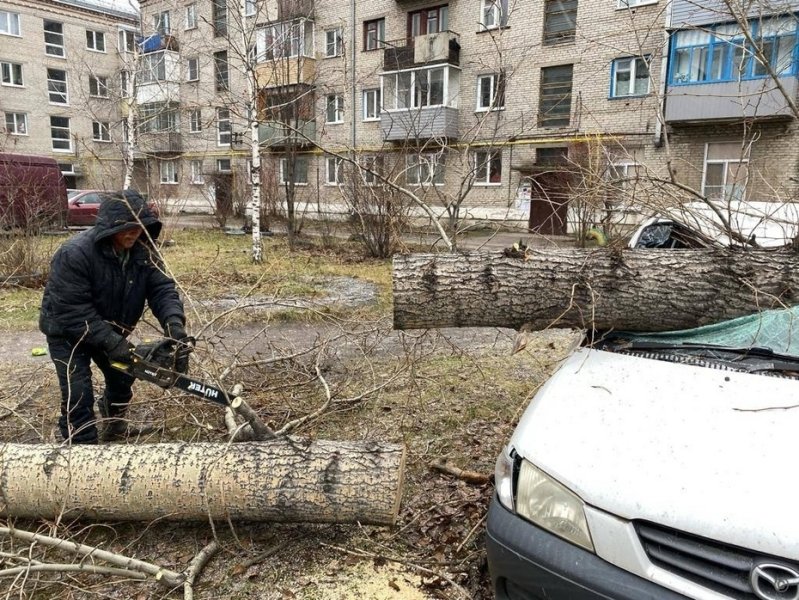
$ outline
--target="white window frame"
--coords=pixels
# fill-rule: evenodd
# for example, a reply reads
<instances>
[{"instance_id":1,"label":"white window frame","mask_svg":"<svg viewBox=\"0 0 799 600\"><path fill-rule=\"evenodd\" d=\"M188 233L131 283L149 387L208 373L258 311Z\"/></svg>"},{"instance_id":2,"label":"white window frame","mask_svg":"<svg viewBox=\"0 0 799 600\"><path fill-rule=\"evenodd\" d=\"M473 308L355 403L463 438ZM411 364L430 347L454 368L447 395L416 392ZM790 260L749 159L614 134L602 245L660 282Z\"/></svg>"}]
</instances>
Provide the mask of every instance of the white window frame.
<instances>
[{"instance_id":1,"label":"white window frame","mask_svg":"<svg viewBox=\"0 0 799 600\"><path fill-rule=\"evenodd\" d=\"M0 85L11 87L24 87L24 72L23 65L19 63L15 63L6 61L2 61L0 64ZM15 83L15 70L19 76L19 83ZM6 82L5 80L7 75L10 81ZM18 69L13 68L18 66Z\"/></svg>"},{"instance_id":2,"label":"white window frame","mask_svg":"<svg viewBox=\"0 0 799 600\"><path fill-rule=\"evenodd\" d=\"M257 0L245 0L245 16L248 17L255 16L258 10L257 4Z\"/></svg>"},{"instance_id":3,"label":"white window frame","mask_svg":"<svg viewBox=\"0 0 799 600\"><path fill-rule=\"evenodd\" d=\"M190 109L189 116L189 133L200 133L202 130L202 118L201 109Z\"/></svg>"},{"instance_id":4,"label":"white window frame","mask_svg":"<svg viewBox=\"0 0 799 600\"><path fill-rule=\"evenodd\" d=\"M476 102L476 112L486 112L491 111L504 110L505 106L505 91L502 90L501 104L497 104L497 93L500 89L500 85L504 86L504 74L501 72L497 73L484 74L477 77ZM488 105L482 105L482 86L486 80L490 88L490 100Z\"/></svg>"},{"instance_id":5,"label":"white window frame","mask_svg":"<svg viewBox=\"0 0 799 600\"><path fill-rule=\"evenodd\" d=\"M368 186L382 185L383 181L380 176L384 171L384 164L383 157L379 155L365 155L358 158L358 163L361 168L359 171L363 182Z\"/></svg>"},{"instance_id":6,"label":"white window frame","mask_svg":"<svg viewBox=\"0 0 799 600\"><path fill-rule=\"evenodd\" d=\"M71 126L70 119L69 117L60 117L52 115L50 117L51 147L54 152L72 153L72 138L70 126ZM54 130L65 130L67 134L67 138L57 138L53 136ZM53 125L53 118L61 119L65 119L67 123L66 127ZM67 146L66 148L56 147L56 142L62 142L66 140Z\"/></svg>"},{"instance_id":7,"label":"white window frame","mask_svg":"<svg viewBox=\"0 0 799 600\"><path fill-rule=\"evenodd\" d=\"M135 51L136 39L136 32L133 30L122 28L118 28L118 50L122 53L132 53Z\"/></svg>"},{"instance_id":8,"label":"white window frame","mask_svg":"<svg viewBox=\"0 0 799 600\"><path fill-rule=\"evenodd\" d=\"M108 78L104 76L89 75L89 96L99 98L109 98ZM96 88L93 91L92 87Z\"/></svg>"},{"instance_id":9,"label":"white window frame","mask_svg":"<svg viewBox=\"0 0 799 600\"><path fill-rule=\"evenodd\" d=\"M185 30L197 29L197 8L195 3L192 3L185 6Z\"/></svg>"},{"instance_id":10,"label":"white window frame","mask_svg":"<svg viewBox=\"0 0 799 600\"><path fill-rule=\"evenodd\" d=\"M332 58L342 56L343 52L343 43L342 30L340 27L331 29L325 31L325 58Z\"/></svg>"},{"instance_id":11,"label":"white window frame","mask_svg":"<svg viewBox=\"0 0 799 600\"><path fill-rule=\"evenodd\" d=\"M487 149L473 150L474 186L497 187L502 185L502 150L497 148L491 148ZM499 157L499 180L492 182L491 179L492 167L495 157ZM478 174L481 168L481 163L485 170L485 177L481 179ZM486 160L482 161L479 159L485 154Z\"/></svg>"},{"instance_id":12,"label":"white window frame","mask_svg":"<svg viewBox=\"0 0 799 600\"><path fill-rule=\"evenodd\" d=\"M0 34L17 37L21 37L21 18L19 13L17 13L5 10L0 10Z\"/></svg>"},{"instance_id":13,"label":"white window frame","mask_svg":"<svg viewBox=\"0 0 799 600\"><path fill-rule=\"evenodd\" d=\"M406 155L405 165L406 167L405 175L406 183L413 186L439 186L444 185L446 176L445 169L446 164L443 155L436 153L419 154Z\"/></svg>"},{"instance_id":14,"label":"white window frame","mask_svg":"<svg viewBox=\"0 0 799 600\"><path fill-rule=\"evenodd\" d=\"M344 122L344 96L340 94L328 94L325 99L325 124L340 124ZM330 121L330 111L331 103L335 103L335 106L333 110L333 115L334 119Z\"/></svg>"},{"instance_id":15,"label":"white window frame","mask_svg":"<svg viewBox=\"0 0 799 600\"><path fill-rule=\"evenodd\" d=\"M195 82L199 81L200 68L199 67L199 56L191 57L186 59L186 82ZM192 73L192 62L194 65L194 73Z\"/></svg>"},{"instance_id":16,"label":"white window frame","mask_svg":"<svg viewBox=\"0 0 799 600\"><path fill-rule=\"evenodd\" d=\"M216 108L217 146L229 147L232 142L232 121L230 111L229 109L221 108Z\"/></svg>"},{"instance_id":17,"label":"white window frame","mask_svg":"<svg viewBox=\"0 0 799 600\"><path fill-rule=\"evenodd\" d=\"M279 162L279 181L282 186L289 183L285 178L286 169L288 158L282 157ZM310 166L307 156L295 156L294 161L304 160L306 164L305 181L295 182L294 186L308 186L308 169Z\"/></svg>"},{"instance_id":18,"label":"white window frame","mask_svg":"<svg viewBox=\"0 0 799 600\"><path fill-rule=\"evenodd\" d=\"M101 31L86 29L86 49L95 52L106 53L105 33Z\"/></svg>"},{"instance_id":19,"label":"white window frame","mask_svg":"<svg viewBox=\"0 0 799 600\"><path fill-rule=\"evenodd\" d=\"M615 98L641 97L649 94L651 87L651 75L649 71L649 64L646 56L633 56L614 59L612 66L612 73L610 97ZM647 71L647 88L645 92L636 92L635 89L636 76L639 68L639 62L644 64ZM618 74L621 72L629 72L630 76L629 83L630 88L629 93L623 94L618 93ZM629 66L620 70L620 65L624 63L629 63Z\"/></svg>"},{"instance_id":20,"label":"white window frame","mask_svg":"<svg viewBox=\"0 0 799 600\"><path fill-rule=\"evenodd\" d=\"M66 71L61 69L48 69L46 70L47 78L48 97L50 104L65 105L69 105L69 92L68 75ZM64 77L63 81L59 79L50 79L50 71L57 71L63 73ZM51 82L58 84L63 83L64 88L63 95L60 91L51 89ZM55 101L53 99L53 93L59 96L63 96L64 100L63 102Z\"/></svg>"},{"instance_id":21,"label":"white window frame","mask_svg":"<svg viewBox=\"0 0 799 600\"><path fill-rule=\"evenodd\" d=\"M177 164L177 160L159 160L159 171L160 183L163 185L175 185L179 183Z\"/></svg>"},{"instance_id":22,"label":"white window frame","mask_svg":"<svg viewBox=\"0 0 799 600\"><path fill-rule=\"evenodd\" d=\"M64 28L64 23L62 22L50 20L45 20L42 26L45 26L49 23L60 26L61 32L48 32L45 28L44 32L45 40L45 54L49 56L64 58L66 58ZM52 36L60 36L60 43L56 41L47 41L48 34Z\"/></svg>"},{"instance_id":23,"label":"white window frame","mask_svg":"<svg viewBox=\"0 0 799 600\"><path fill-rule=\"evenodd\" d=\"M381 18L377 19L371 19L363 22L364 32L364 51L369 51L381 49L385 47L385 18ZM370 35L369 31L369 27L372 23L376 24L375 36Z\"/></svg>"},{"instance_id":24,"label":"white window frame","mask_svg":"<svg viewBox=\"0 0 799 600\"><path fill-rule=\"evenodd\" d=\"M736 141L721 141L717 142L709 142L705 144L703 165L702 182L702 195L711 200L719 200L727 202L735 200L743 200L745 199L749 176L749 156L743 156L740 147L740 142ZM722 181L723 195L720 199L718 196L708 196L707 189L707 173L709 165L723 165L723 174ZM740 190L740 196L735 196L729 195L728 186L733 185L727 183L730 172L730 166L731 164L744 165L746 170L746 177ZM712 159L708 158L710 152L711 146L718 145L726 145L728 144L739 148L736 156L731 158L716 158Z\"/></svg>"},{"instance_id":25,"label":"white window frame","mask_svg":"<svg viewBox=\"0 0 799 600\"><path fill-rule=\"evenodd\" d=\"M8 111L4 112L4 121L6 133L10 135L23 136L28 136L29 133L27 113L23 113ZM21 123L23 127L19 127Z\"/></svg>"},{"instance_id":26,"label":"white window frame","mask_svg":"<svg viewBox=\"0 0 799 600\"><path fill-rule=\"evenodd\" d=\"M364 90L362 95L363 99L363 121L380 121L381 103L381 88L370 88ZM371 111L375 114L372 116L368 115Z\"/></svg>"},{"instance_id":27,"label":"white window frame","mask_svg":"<svg viewBox=\"0 0 799 600\"><path fill-rule=\"evenodd\" d=\"M381 95L382 109L388 111L397 110L406 111L410 109L428 108L442 106L450 106L449 99L450 71L448 66L437 65L426 68L398 71L382 74L382 90ZM441 103L431 103L432 86L430 85L431 75L433 71L441 71L442 83L441 91L442 95ZM410 106L400 105L401 77L410 75L407 89L410 97ZM426 94L424 103L420 105L417 102L419 98L416 92L419 85L417 81L421 72L426 72Z\"/></svg>"},{"instance_id":28,"label":"white window frame","mask_svg":"<svg viewBox=\"0 0 799 600\"><path fill-rule=\"evenodd\" d=\"M169 9L152 14L153 29L154 31L163 33L165 35L169 35L171 32L171 18Z\"/></svg>"},{"instance_id":29,"label":"white window frame","mask_svg":"<svg viewBox=\"0 0 799 600\"><path fill-rule=\"evenodd\" d=\"M190 160L190 183L193 185L203 185L205 182L203 172L203 160Z\"/></svg>"},{"instance_id":30,"label":"white window frame","mask_svg":"<svg viewBox=\"0 0 799 600\"><path fill-rule=\"evenodd\" d=\"M343 170L344 160L339 157L334 156L330 157L326 157L325 164L326 168L325 179L325 185L332 186L340 186L343 182Z\"/></svg>"},{"instance_id":31,"label":"white window frame","mask_svg":"<svg viewBox=\"0 0 799 600\"><path fill-rule=\"evenodd\" d=\"M233 173L231 158L217 158L216 161L216 171L220 173Z\"/></svg>"},{"instance_id":32,"label":"white window frame","mask_svg":"<svg viewBox=\"0 0 799 600\"><path fill-rule=\"evenodd\" d=\"M120 70L120 96L123 98L127 98L131 97L132 90L131 89L131 72L126 70Z\"/></svg>"},{"instance_id":33,"label":"white window frame","mask_svg":"<svg viewBox=\"0 0 799 600\"><path fill-rule=\"evenodd\" d=\"M629 8L635 8L641 6L655 4L659 1L657 0L618 0L617 5L617 10L621 10Z\"/></svg>"},{"instance_id":34,"label":"white window frame","mask_svg":"<svg viewBox=\"0 0 799 600\"><path fill-rule=\"evenodd\" d=\"M104 122L92 121L92 130L93 132L92 137L93 141L100 142L111 142L110 127L109 122Z\"/></svg>"},{"instance_id":35,"label":"white window frame","mask_svg":"<svg viewBox=\"0 0 799 600\"><path fill-rule=\"evenodd\" d=\"M480 14L479 23L482 29L486 30L504 27L507 25L508 13L508 0L481 0L480 7Z\"/></svg>"}]
</instances>

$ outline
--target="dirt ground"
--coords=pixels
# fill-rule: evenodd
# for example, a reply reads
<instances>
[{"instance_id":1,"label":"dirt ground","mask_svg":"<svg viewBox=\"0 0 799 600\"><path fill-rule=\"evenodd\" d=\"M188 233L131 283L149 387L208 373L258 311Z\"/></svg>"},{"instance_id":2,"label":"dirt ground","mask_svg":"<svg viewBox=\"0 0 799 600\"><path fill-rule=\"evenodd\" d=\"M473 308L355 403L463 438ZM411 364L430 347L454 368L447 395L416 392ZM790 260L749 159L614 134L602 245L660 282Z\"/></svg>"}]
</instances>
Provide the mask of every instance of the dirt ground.
<instances>
[{"instance_id":1,"label":"dirt ground","mask_svg":"<svg viewBox=\"0 0 799 600\"><path fill-rule=\"evenodd\" d=\"M11 524L92 545L182 571L201 548L215 538L221 547L202 573L194 593L196 600L241 598L331 600L368 599L478 599L491 597L483 542L486 511L493 491L491 484L475 485L430 468L440 461L490 476L498 452L537 388L574 344L574 333L560 330L536 333L524 351L510 356L515 331L491 329L459 329L408 333L393 331L388 317L371 321L340 318L286 321L275 317L269 301L249 299L248 317L237 325L203 328L192 364L192 376L215 378L233 365L223 383L244 382L246 398L268 424L277 426L313 411L323 401L323 390L315 370L318 366L335 398L328 412L304 425L297 434L320 439L378 440L405 444L409 456L398 522L392 527L261 523L97 523L77 518ZM33 356L31 350L47 344L37 331L0 332L0 441L29 443L58 442L56 428L58 394L54 370L48 356ZM179 440L225 441L226 433L219 407L138 381L129 417L134 425L154 424L161 427L153 434L121 443L150 443ZM181 598L183 590L169 590L152 581L140 582L105 576L48 572L0 580L8 598ZM356 306L374 301L369 289L341 279L330 279L325 302ZM4 555L22 551L57 562L69 562L70 558L0 539L0 569ZM103 384L96 378L97 393Z\"/></svg>"}]
</instances>

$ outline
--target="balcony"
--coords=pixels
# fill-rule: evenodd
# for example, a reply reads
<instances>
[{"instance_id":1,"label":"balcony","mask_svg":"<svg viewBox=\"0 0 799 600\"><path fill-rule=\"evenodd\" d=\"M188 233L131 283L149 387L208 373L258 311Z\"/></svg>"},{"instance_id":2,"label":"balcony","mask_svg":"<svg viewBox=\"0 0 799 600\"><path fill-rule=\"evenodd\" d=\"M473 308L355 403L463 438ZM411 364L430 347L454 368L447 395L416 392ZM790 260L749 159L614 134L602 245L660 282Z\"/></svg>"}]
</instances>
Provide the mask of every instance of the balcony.
<instances>
[{"instance_id":1,"label":"balcony","mask_svg":"<svg viewBox=\"0 0 799 600\"><path fill-rule=\"evenodd\" d=\"M732 121L745 119L764 120L792 120L793 115L783 95L770 78L760 78L739 81L683 85L671 85L667 87L665 114L665 121L672 124L684 124ZM780 81L787 94L796 101L799 88L797 77L781 77Z\"/></svg>"},{"instance_id":2,"label":"balcony","mask_svg":"<svg viewBox=\"0 0 799 600\"><path fill-rule=\"evenodd\" d=\"M438 138L458 139L458 108L446 106L429 106L413 109L387 111L381 112L380 125L385 141L399 141Z\"/></svg>"},{"instance_id":3,"label":"balcony","mask_svg":"<svg viewBox=\"0 0 799 600\"><path fill-rule=\"evenodd\" d=\"M296 128L286 127L283 123L272 121L263 122L259 124L258 129L259 144L271 148L282 148L290 146L300 147L313 144L316 137L316 122L312 120L300 122Z\"/></svg>"},{"instance_id":4,"label":"balcony","mask_svg":"<svg viewBox=\"0 0 799 600\"><path fill-rule=\"evenodd\" d=\"M255 69L258 88L270 88L302 84L313 85L316 75L316 59L302 56L295 56L271 60L257 65Z\"/></svg>"},{"instance_id":5,"label":"balcony","mask_svg":"<svg viewBox=\"0 0 799 600\"><path fill-rule=\"evenodd\" d=\"M182 138L180 133L176 132L142 132L138 134L137 144L138 152L146 154L165 154L169 153L173 154L183 152Z\"/></svg>"},{"instance_id":6,"label":"balcony","mask_svg":"<svg viewBox=\"0 0 799 600\"><path fill-rule=\"evenodd\" d=\"M384 71L394 71L438 63L445 63L458 66L460 50L459 35L451 31L441 32L417 36L412 39L404 39L385 42L387 46L384 50Z\"/></svg>"}]
</instances>

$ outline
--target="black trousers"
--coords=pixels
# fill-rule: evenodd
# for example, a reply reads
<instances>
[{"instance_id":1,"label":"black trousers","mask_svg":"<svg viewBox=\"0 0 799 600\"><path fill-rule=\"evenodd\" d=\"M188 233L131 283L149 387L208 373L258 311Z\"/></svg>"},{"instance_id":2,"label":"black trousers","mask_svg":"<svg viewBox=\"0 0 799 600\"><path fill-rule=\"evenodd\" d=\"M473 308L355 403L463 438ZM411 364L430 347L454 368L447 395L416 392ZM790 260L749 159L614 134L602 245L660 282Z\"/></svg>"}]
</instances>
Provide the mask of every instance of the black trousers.
<instances>
[{"instance_id":1,"label":"black trousers","mask_svg":"<svg viewBox=\"0 0 799 600\"><path fill-rule=\"evenodd\" d=\"M75 443L96 443L98 438L97 421L94 410L94 397L92 381L91 360L95 363L102 373L105 381L105 391L99 402L101 415L105 418L123 418L131 398L134 378L110 366L109 360L106 354L97 348L81 343L73 344L63 338L47 336L50 355L55 365L61 393L61 415L59 419L59 427L62 437Z\"/></svg>"}]
</instances>

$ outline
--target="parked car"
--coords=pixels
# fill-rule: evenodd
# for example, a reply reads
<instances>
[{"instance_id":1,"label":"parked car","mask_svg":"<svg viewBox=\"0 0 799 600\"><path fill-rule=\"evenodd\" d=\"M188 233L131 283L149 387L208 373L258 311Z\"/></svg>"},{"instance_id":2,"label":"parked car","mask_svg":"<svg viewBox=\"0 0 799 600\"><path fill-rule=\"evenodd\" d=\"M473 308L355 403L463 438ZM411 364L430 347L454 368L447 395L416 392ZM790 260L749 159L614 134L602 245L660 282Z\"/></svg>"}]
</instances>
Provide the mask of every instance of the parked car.
<instances>
[{"instance_id":1,"label":"parked car","mask_svg":"<svg viewBox=\"0 0 799 600\"><path fill-rule=\"evenodd\" d=\"M68 202L68 225L73 226L91 226L95 224L100 204L104 201L105 195L111 192L101 190L78 190L76 194L71 197ZM148 205L151 211L157 216L159 213L157 204L148 200Z\"/></svg>"},{"instance_id":2,"label":"parked car","mask_svg":"<svg viewBox=\"0 0 799 600\"><path fill-rule=\"evenodd\" d=\"M799 414L799 308L771 311L693 330L649 335L616 333L591 346L585 345L569 356L534 397L496 463L496 492L487 517L488 564L496 597L501 600L629 600L726 599L783 600L799 598L799 521L796 517L797 496L793 478Z\"/></svg>"},{"instance_id":3,"label":"parked car","mask_svg":"<svg viewBox=\"0 0 799 600\"><path fill-rule=\"evenodd\" d=\"M66 184L56 161L50 157L7 153L0 153L0 228L23 227L21 228L61 227L65 225L67 214L67 197Z\"/></svg>"}]
</instances>

